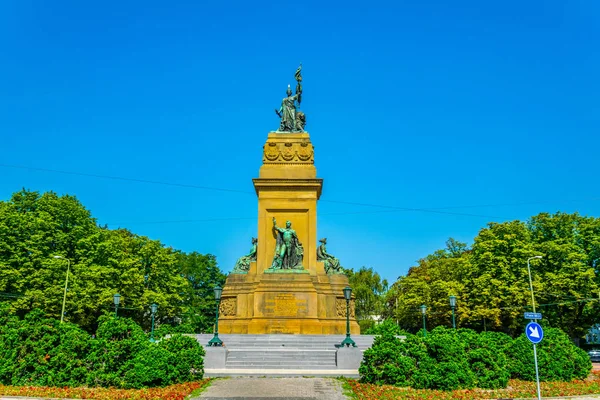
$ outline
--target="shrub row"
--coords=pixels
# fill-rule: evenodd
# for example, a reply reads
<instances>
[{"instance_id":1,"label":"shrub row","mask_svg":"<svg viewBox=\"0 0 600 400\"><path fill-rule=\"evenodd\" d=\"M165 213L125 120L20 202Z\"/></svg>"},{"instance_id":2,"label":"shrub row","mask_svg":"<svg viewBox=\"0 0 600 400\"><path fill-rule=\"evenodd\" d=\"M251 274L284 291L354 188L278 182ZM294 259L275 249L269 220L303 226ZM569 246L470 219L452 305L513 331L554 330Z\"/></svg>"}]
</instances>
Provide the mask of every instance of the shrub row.
<instances>
[{"instance_id":1,"label":"shrub row","mask_svg":"<svg viewBox=\"0 0 600 400\"><path fill-rule=\"evenodd\" d=\"M37 310L26 315L23 321L5 314L0 316L0 384L21 386L21 385L67 387L85 386L96 387L139 388L161 386L201 380L203 376L203 362L204 350L194 338L176 335L152 344L142 329L130 319L104 316L99 319L99 325L95 336L91 336L76 325L46 318Z\"/></svg>"},{"instance_id":2,"label":"shrub row","mask_svg":"<svg viewBox=\"0 0 600 400\"><path fill-rule=\"evenodd\" d=\"M400 339L386 332L376 338L372 347L365 351L363 361L359 369L362 382L380 384L387 384L418 389L434 389L449 390L477 388L493 389L505 388L510 378L519 379L528 381L535 380L535 375L532 345L524 335L513 339L507 335L495 332L487 332L477 333L468 329L448 329L444 327L437 327L426 336L406 334L406 339ZM590 359L585 352L575 346L564 332L554 328L545 328L545 339L538 346L538 361L541 381L569 381L587 377L592 367Z\"/></svg>"}]
</instances>

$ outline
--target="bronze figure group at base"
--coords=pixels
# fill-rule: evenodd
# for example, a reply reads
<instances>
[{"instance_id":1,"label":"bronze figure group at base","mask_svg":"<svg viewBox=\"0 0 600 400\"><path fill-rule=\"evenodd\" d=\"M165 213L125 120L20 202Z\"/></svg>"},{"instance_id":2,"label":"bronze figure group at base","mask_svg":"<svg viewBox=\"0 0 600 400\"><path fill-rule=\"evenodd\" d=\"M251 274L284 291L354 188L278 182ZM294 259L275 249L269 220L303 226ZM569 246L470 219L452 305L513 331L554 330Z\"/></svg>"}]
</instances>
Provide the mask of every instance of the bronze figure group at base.
<instances>
[{"instance_id":1,"label":"bronze figure group at base","mask_svg":"<svg viewBox=\"0 0 600 400\"><path fill-rule=\"evenodd\" d=\"M257 245L258 239L253 237L252 240L252 247L249 254L244 256L240 257L237 261L232 272L233 273L246 273L249 269L251 262L256 261L257 249Z\"/></svg>"},{"instance_id":2,"label":"bronze figure group at base","mask_svg":"<svg viewBox=\"0 0 600 400\"><path fill-rule=\"evenodd\" d=\"M304 250L302 245L298 238L295 230L291 228L291 222L287 220L285 228L278 227L275 218L273 218L273 229L276 234L276 243L274 259L268 271L272 272L276 271L293 270L304 270L303 263ZM326 248L327 238L320 239L321 244L317 249L317 261L324 261L325 271L328 274L343 274L343 269L341 266L339 259L327 253ZM257 260L257 239L252 237L252 247L250 253L238 259L232 272L233 274L246 273L249 271L250 263Z\"/></svg>"},{"instance_id":3,"label":"bronze figure group at base","mask_svg":"<svg viewBox=\"0 0 600 400\"><path fill-rule=\"evenodd\" d=\"M324 262L325 272L328 274L343 274L343 268L341 267L339 259L331 255L326 252L326 248L327 238L323 238L318 241L322 244L317 248L317 261L320 261Z\"/></svg>"}]
</instances>

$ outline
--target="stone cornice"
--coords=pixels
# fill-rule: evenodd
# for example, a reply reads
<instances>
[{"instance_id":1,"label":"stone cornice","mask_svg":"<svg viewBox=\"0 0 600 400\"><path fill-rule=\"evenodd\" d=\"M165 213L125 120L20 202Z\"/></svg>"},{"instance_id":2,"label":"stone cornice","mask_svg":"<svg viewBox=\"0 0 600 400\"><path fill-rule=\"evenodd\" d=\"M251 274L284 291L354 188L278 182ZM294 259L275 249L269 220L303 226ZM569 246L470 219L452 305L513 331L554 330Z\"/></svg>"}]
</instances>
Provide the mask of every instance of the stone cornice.
<instances>
[{"instance_id":1,"label":"stone cornice","mask_svg":"<svg viewBox=\"0 0 600 400\"><path fill-rule=\"evenodd\" d=\"M319 178L309 179L305 179L267 178L254 178L253 181L256 193L258 195L260 191L317 191L317 199L320 198L323 183L323 179Z\"/></svg>"}]
</instances>

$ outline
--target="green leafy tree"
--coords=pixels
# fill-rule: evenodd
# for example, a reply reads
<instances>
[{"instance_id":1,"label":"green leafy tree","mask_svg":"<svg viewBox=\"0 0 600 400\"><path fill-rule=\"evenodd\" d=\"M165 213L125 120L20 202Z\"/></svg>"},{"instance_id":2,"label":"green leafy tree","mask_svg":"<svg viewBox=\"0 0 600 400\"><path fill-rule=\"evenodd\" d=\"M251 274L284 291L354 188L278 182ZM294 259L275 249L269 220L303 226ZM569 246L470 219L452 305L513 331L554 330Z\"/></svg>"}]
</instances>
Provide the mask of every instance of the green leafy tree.
<instances>
[{"instance_id":1,"label":"green leafy tree","mask_svg":"<svg viewBox=\"0 0 600 400\"><path fill-rule=\"evenodd\" d=\"M386 279L381 279L380 275L371 268L361 267L359 271L355 272L352 270L345 270L349 280L350 287L352 287L355 298L355 304L356 316L358 320L365 320L372 319L373 316L380 316L383 312L383 302L385 294L388 288L388 283Z\"/></svg>"},{"instance_id":2,"label":"green leafy tree","mask_svg":"<svg viewBox=\"0 0 600 400\"><path fill-rule=\"evenodd\" d=\"M178 267L187 282L185 293L185 307L183 317L186 324L192 332L206 332L211 330L214 323L214 316L216 304L214 297L214 287L218 286L223 287L226 277L218 267L215 256L208 254L206 255L194 252L188 254L181 252L177 254L177 261Z\"/></svg>"},{"instance_id":3,"label":"green leafy tree","mask_svg":"<svg viewBox=\"0 0 600 400\"><path fill-rule=\"evenodd\" d=\"M553 304L542 308L545 319L551 321L552 325L560 328L572 337L583 337L591 325L599 322L600 308L600 276L598 269L600 258L600 219L572 214L559 213L552 215L543 213L531 218L529 225L533 244L538 252L544 255L542 259L533 264L534 287L537 303Z\"/></svg>"},{"instance_id":4,"label":"green leafy tree","mask_svg":"<svg viewBox=\"0 0 600 400\"><path fill-rule=\"evenodd\" d=\"M176 324L191 320L191 331L205 329L208 324L204 317L210 304L214 304L213 294L206 289L224 281L213 256L194 253L187 255L167 247L158 241L135 234L125 229L110 230L99 226L86 208L72 195L59 196L52 192L42 193L23 190L14 194L9 201L0 202L0 300L8 301L12 313L22 316L34 309L43 310L46 315L60 318L68 260L70 260L68 293L66 299L65 320L80 325L89 332L95 332L99 316L113 311L113 294L122 294L119 315L130 317L146 330L150 328L150 305L155 302L158 306L157 322Z\"/></svg>"},{"instance_id":5,"label":"green leafy tree","mask_svg":"<svg viewBox=\"0 0 600 400\"><path fill-rule=\"evenodd\" d=\"M472 272L472 266L470 262L470 250L466 244L450 238L446 243L446 248L424 258L420 260L418 266L410 268L408 274L399 278L391 287L386 298L387 308L391 313L390 318L396 319L401 327L410 332L415 332L422 327L420 306L424 304L427 308L427 325L431 327L442 325L451 326L451 309L449 303L449 295L455 295L460 299L464 297L466 281ZM463 314L463 318L458 318L459 323L464 320L465 308L459 308L458 312Z\"/></svg>"},{"instance_id":6,"label":"green leafy tree","mask_svg":"<svg viewBox=\"0 0 600 400\"><path fill-rule=\"evenodd\" d=\"M457 296L456 318L458 326L482 330L497 330L516 336L523 331L525 321L522 316L524 311L531 311L531 296L527 266L527 258L540 255L543 259L531 261L532 278L537 307L549 326L560 328L573 338L582 338L600 313L599 273L600 257L600 219L573 214L557 213L552 215L543 212L526 222L517 221L490 223L478 233L471 248L450 238L445 248L423 258L392 285L385 299L390 318L397 320L402 328L415 333L421 325L420 304L427 305L427 329L440 325L451 326L451 310L448 300L450 294Z\"/></svg>"}]
</instances>

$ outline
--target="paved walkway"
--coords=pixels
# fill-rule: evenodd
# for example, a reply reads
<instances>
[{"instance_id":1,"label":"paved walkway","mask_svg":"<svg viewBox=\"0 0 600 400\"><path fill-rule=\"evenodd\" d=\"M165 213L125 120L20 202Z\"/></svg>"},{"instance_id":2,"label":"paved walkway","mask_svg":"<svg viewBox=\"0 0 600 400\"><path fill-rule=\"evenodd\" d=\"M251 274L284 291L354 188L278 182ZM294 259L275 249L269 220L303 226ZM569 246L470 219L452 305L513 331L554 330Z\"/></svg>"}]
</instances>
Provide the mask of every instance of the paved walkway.
<instances>
[{"instance_id":1,"label":"paved walkway","mask_svg":"<svg viewBox=\"0 0 600 400\"><path fill-rule=\"evenodd\" d=\"M218 377L258 377L281 378L285 377L289 378L294 377L331 377L336 378L342 376L350 378L359 378L360 376L358 370L350 370L338 369L330 370L308 369L304 370L300 369L237 369L230 368L222 369L210 369L208 368L204 370L204 377L209 377L213 378Z\"/></svg>"},{"instance_id":2,"label":"paved walkway","mask_svg":"<svg viewBox=\"0 0 600 400\"><path fill-rule=\"evenodd\" d=\"M232 378L216 380L198 397L191 400L304 400L345 400L348 398L342 394L341 382L334 379L320 378Z\"/></svg>"}]
</instances>

